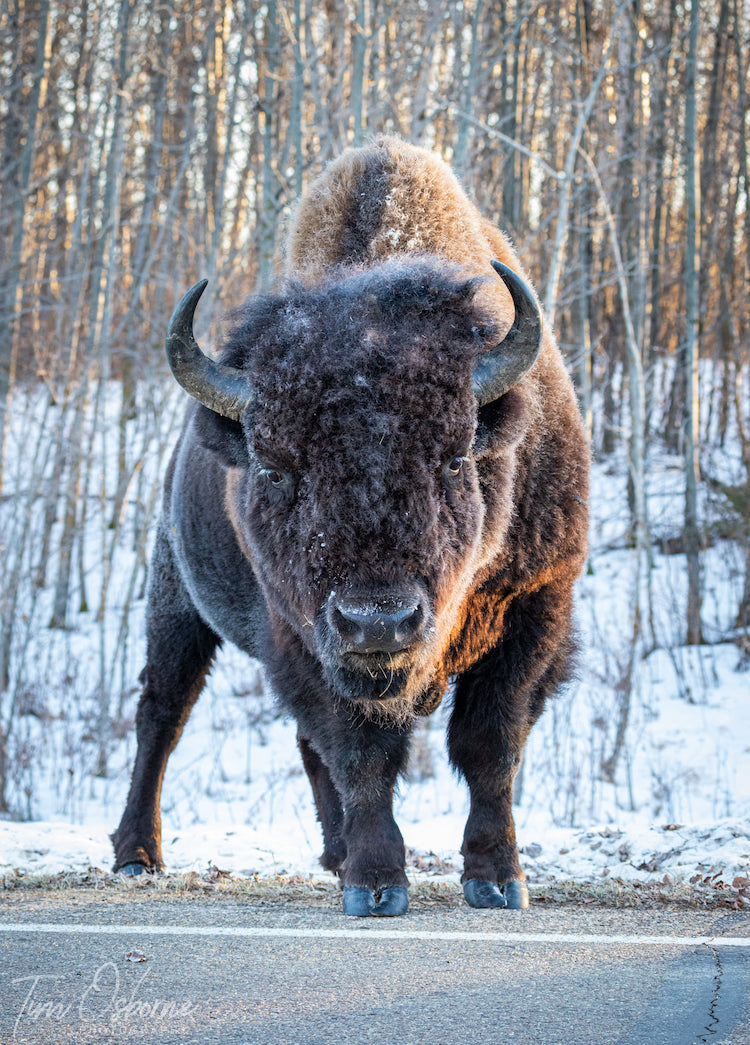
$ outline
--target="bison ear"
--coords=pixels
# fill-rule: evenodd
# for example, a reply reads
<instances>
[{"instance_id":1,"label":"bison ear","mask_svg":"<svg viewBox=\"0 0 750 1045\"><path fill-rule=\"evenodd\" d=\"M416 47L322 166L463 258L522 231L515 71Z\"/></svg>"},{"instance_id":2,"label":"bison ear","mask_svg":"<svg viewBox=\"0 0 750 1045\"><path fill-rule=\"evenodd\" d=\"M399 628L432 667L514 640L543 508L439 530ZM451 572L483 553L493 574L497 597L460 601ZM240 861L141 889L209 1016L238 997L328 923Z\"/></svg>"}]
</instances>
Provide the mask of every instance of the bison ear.
<instances>
[{"instance_id":1,"label":"bison ear","mask_svg":"<svg viewBox=\"0 0 750 1045\"><path fill-rule=\"evenodd\" d=\"M499 398L486 404L479 409L477 430L473 450L476 459L508 450L518 444L523 438L528 428L531 413L525 397L520 389L512 388Z\"/></svg>"},{"instance_id":2,"label":"bison ear","mask_svg":"<svg viewBox=\"0 0 750 1045\"><path fill-rule=\"evenodd\" d=\"M457 285L447 299L447 304L451 305L459 310L465 310L467 305L471 304L480 287L488 282L487 277L481 276L477 277L472 277L462 283Z\"/></svg>"},{"instance_id":3,"label":"bison ear","mask_svg":"<svg viewBox=\"0 0 750 1045\"><path fill-rule=\"evenodd\" d=\"M250 464L245 435L241 424L200 404L197 409L195 419L195 428L199 439L203 446L215 453L224 466L245 468Z\"/></svg>"}]
</instances>

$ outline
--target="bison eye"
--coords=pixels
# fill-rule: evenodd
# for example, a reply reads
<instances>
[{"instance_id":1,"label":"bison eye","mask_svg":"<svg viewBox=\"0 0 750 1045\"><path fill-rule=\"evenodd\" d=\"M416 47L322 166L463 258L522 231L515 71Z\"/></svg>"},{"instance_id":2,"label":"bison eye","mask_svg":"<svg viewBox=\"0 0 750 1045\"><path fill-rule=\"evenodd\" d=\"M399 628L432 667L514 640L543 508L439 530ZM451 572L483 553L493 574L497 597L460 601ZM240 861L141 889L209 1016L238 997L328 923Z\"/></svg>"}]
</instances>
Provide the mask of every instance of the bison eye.
<instances>
[{"instance_id":1,"label":"bison eye","mask_svg":"<svg viewBox=\"0 0 750 1045\"><path fill-rule=\"evenodd\" d=\"M467 460L465 456L456 455L448 460L444 465L442 471L442 481L448 501L451 505L455 505L461 497L464 479L464 467Z\"/></svg>"},{"instance_id":2,"label":"bison eye","mask_svg":"<svg viewBox=\"0 0 750 1045\"><path fill-rule=\"evenodd\" d=\"M291 499L294 493L294 478L291 473L272 467L265 467L260 469L260 474L263 480L273 489L269 492L274 498Z\"/></svg>"}]
</instances>

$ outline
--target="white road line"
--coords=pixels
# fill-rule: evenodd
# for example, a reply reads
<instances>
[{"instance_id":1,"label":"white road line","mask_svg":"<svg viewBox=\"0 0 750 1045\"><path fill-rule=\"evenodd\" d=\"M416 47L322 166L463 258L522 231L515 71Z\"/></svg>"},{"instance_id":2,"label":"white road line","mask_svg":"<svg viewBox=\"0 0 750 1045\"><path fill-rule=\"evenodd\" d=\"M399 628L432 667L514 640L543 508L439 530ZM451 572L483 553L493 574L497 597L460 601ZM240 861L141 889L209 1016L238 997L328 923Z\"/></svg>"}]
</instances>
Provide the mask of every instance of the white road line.
<instances>
[{"instance_id":1,"label":"white road line","mask_svg":"<svg viewBox=\"0 0 750 1045\"><path fill-rule=\"evenodd\" d=\"M750 937L603 934L437 931L375 929L363 924L361 928L345 929L320 929L231 926L186 926L142 924L103 925L98 924L50 923L17 922L0 924L0 933L155 936L185 936L293 939L311 938L373 940L466 941L521 944L525 943L695 947L703 945L712 946L750 948Z\"/></svg>"}]
</instances>

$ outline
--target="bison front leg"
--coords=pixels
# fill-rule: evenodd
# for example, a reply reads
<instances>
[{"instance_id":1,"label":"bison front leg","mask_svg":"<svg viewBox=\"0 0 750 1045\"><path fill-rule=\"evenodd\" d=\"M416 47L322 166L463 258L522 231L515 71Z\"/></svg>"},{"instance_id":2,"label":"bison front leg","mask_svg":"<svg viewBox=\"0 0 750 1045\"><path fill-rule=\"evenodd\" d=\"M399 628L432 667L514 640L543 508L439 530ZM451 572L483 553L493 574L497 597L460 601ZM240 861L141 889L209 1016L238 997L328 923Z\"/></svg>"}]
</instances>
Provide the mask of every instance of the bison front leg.
<instances>
[{"instance_id":1,"label":"bison front leg","mask_svg":"<svg viewBox=\"0 0 750 1045\"><path fill-rule=\"evenodd\" d=\"M325 869L340 875L346 855L346 844L344 838L344 815L340 798L325 764L310 743L302 736L298 734L298 744L304 765L312 790L319 821L323 832L324 846L321 863Z\"/></svg>"},{"instance_id":2,"label":"bison front leg","mask_svg":"<svg viewBox=\"0 0 750 1045\"><path fill-rule=\"evenodd\" d=\"M543 590L510 606L505 621L505 634L509 639L458 680L448 735L450 760L463 773L470 790L470 808L461 850L464 857L463 888L466 901L471 907L520 909L528 907L528 888L519 860L512 809L513 784L529 730L541 712L546 699L569 677L572 657L568 599L553 590Z\"/></svg>"},{"instance_id":3,"label":"bison front leg","mask_svg":"<svg viewBox=\"0 0 750 1045\"><path fill-rule=\"evenodd\" d=\"M343 909L347 916L398 916L406 913L408 906L408 886L405 870L405 852L403 838L392 814L393 784L378 794L347 808L344 823L347 853L343 868Z\"/></svg>"},{"instance_id":4,"label":"bison front leg","mask_svg":"<svg viewBox=\"0 0 750 1045\"><path fill-rule=\"evenodd\" d=\"M206 626L192 606L173 565L168 547L160 534L152 563L152 586L149 595L147 664L142 675L143 689L136 715L137 750L129 794L122 818L112 837L115 853L114 870L137 875L145 870L162 870L160 800L162 782L168 758L178 741L191 710L203 686L206 673L218 642L217 636Z\"/></svg>"},{"instance_id":5,"label":"bison front leg","mask_svg":"<svg viewBox=\"0 0 750 1045\"><path fill-rule=\"evenodd\" d=\"M514 777L520 763L521 739L488 729L483 734L483 742L495 747L495 757L491 760L466 750L469 760L463 761L464 748L461 742L454 741L452 758L461 767L469 786L471 802L461 850L464 857L463 888L466 901L472 908L503 907L519 909L528 907L528 892L524 874L519 861L512 810L512 790Z\"/></svg>"},{"instance_id":6,"label":"bison front leg","mask_svg":"<svg viewBox=\"0 0 750 1045\"><path fill-rule=\"evenodd\" d=\"M404 768L408 752L409 734L379 728L367 723L354 725L337 716L322 729L320 720L313 739L299 742L304 762L310 779L324 835L323 865L339 874L343 888L343 911L348 916L396 916L404 914L409 907L403 838L392 813L393 792L399 772Z\"/></svg>"}]
</instances>

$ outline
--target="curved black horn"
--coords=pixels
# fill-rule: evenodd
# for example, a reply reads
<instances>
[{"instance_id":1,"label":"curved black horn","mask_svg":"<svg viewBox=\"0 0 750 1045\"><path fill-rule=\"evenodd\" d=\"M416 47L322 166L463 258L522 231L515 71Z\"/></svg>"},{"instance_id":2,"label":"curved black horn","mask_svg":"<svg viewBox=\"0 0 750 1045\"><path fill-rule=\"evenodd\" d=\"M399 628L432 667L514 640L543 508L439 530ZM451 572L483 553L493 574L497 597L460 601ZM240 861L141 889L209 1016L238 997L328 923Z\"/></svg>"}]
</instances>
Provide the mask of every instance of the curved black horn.
<instances>
[{"instance_id":1,"label":"curved black horn","mask_svg":"<svg viewBox=\"0 0 750 1045\"><path fill-rule=\"evenodd\" d=\"M166 351L170 367L175 378L186 391L205 406L226 417L238 421L252 399L253 392L251 383L241 371L213 361L202 352L193 334L193 317L199 300L209 280L203 279L194 285L182 298L177 305L169 322L166 339Z\"/></svg>"},{"instance_id":2,"label":"curved black horn","mask_svg":"<svg viewBox=\"0 0 750 1045\"><path fill-rule=\"evenodd\" d=\"M515 310L514 322L505 337L497 346L481 356L474 370L473 379L474 390L480 407L497 399L518 382L533 365L539 353L542 337L542 323L538 304L532 291L514 271L499 261L492 260L491 264L506 286L512 298Z\"/></svg>"}]
</instances>

